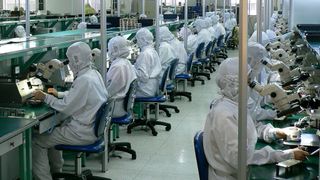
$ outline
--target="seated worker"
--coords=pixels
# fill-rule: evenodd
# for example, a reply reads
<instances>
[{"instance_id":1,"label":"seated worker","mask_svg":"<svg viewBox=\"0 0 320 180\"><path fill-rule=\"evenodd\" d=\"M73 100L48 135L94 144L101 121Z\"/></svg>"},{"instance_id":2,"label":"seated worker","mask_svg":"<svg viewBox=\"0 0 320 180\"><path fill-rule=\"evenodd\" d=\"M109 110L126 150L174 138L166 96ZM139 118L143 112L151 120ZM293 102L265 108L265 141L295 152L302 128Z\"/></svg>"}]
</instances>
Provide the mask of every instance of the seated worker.
<instances>
[{"instance_id":1,"label":"seated worker","mask_svg":"<svg viewBox=\"0 0 320 180\"><path fill-rule=\"evenodd\" d=\"M86 22L82 22L78 24L77 29L83 30L87 29L87 23Z\"/></svg>"},{"instance_id":2,"label":"seated worker","mask_svg":"<svg viewBox=\"0 0 320 180\"><path fill-rule=\"evenodd\" d=\"M216 34L215 33L215 38L217 39L221 36L223 35L224 36L226 35L226 31L222 24L219 21L219 17L218 15L215 15L211 16L211 18L213 26L214 29Z\"/></svg>"},{"instance_id":3,"label":"seated worker","mask_svg":"<svg viewBox=\"0 0 320 180\"><path fill-rule=\"evenodd\" d=\"M130 53L129 45L126 39L120 36L116 36L109 40L108 45L108 54L110 58L111 64L106 76L106 86L108 94L108 99L110 98L115 99L115 105L112 117L122 117L127 113L124 109L124 99L130 87L131 82L137 78L135 72L134 68L130 62L127 58Z\"/></svg>"},{"instance_id":4,"label":"seated worker","mask_svg":"<svg viewBox=\"0 0 320 180\"><path fill-rule=\"evenodd\" d=\"M89 22L92 24L98 24L99 23L98 20L97 16L93 15L89 17Z\"/></svg>"},{"instance_id":5,"label":"seated worker","mask_svg":"<svg viewBox=\"0 0 320 180\"><path fill-rule=\"evenodd\" d=\"M197 33L193 34L192 30L188 28L182 27L179 33L180 35L183 39L187 38L187 54L190 54L195 52L198 45L197 42Z\"/></svg>"},{"instance_id":6,"label":"seated worker","mask_svg":"<svg viewBox=\"0 0 320 180\"><path fill-rule=\"evenodd\" d=\"M155 96L157 93L159 89L159 79L162 67L161 66L160 58L153 45L153 40L154 38L152 34L149 30L145 28L141 28L136 34L137 44L141 50L141 51L134 65L135 70L137 78L137 89L136 96L139 97L146 97Z\"/></svg>"},{"instance_id":7,"label":"seated worker","mask_svg":"<svg viewBox=\"0 0 320 180\"><path fill-rule=\"evenodd\" d=\"M211 42L212 41L216 39L215 37L215 33L216 33L214 28L213 27L212 21L210 17L206 17L205 20L207 23L207 29L210 33Z\"/></svg>"},{"instance_id":8,"label":"seated worker","mask_svg":"<svg viewBox=\"0 0 320 180\"><path fill-rule=\"evenodd\" d=\"M204 151L209 164L209 180L219 180L224 179L233 180L237 179L238 158L238 110L239 84L238 80L239 68L239 62L238 58L231 58L222 61L217 73L216 80L217 85L220 89L220 93L221 97L217 98L213 103L210 111L207 117L204 129L204 135L203 139L204 147ZM258 136L254 123L249 113L248 112L247 121L247 162L250 166L252 164L259 165L292 159L304 160L308 153L297 148L281 151L283 150L275 150L268 146L258 150L255 149Z\"/></svg>"},{"instance_id":9,"label":"seated worker","mask_svg":"<svg viewBox=\"0 0 320 180\"><path fill-rule=\"evenodd\" d=\"M161 27L160 28L160 39L162 39L167 42L172 47L174 51L172 52L176 55L174 56L179 59L178 66L177 64L176 74L180 74L186 72L186 65L188 60L188 56L186 50L185 50L183 42L179 41L170 31L167 26L163 26Z\"/></svg>"},{"instance_id":10,"label":"seated worker","mask_svg":"<svg viewBox=\"0 0 320 180\"><path fill-rule=\"evenodd\" d=\"M33 174L36 180L51 180L52 178L50 173L61 172L63 164L62 152L54 149L55 145L61 144L74 145L86 145L94 143L97 139L94 133L94 123L96 113L102 104L107 101L107 92L102 78L98 71L97 71L91 67L92 61L92 56L90 47L85 42L78 42L71 45L67 50L66 54L69 60L69 65L75 77L74 81L69 91L65 92L58 92L53 89L49 89L49 93L52 93L52 95L40 91L34 92L34 99L43 101L51 107L64 115L70 117L60 126L55 128L51 133L47 133L35 136L33 140L32 150L32 154L34 154L32 162Z\"/></svg>"},{"instance_id":11,"label":"seated worker","mask_svg":"<svg viewBox=\"0 0 320 180\"><path fill-rule=\"evenodd\" d=\"M204 42L205 44L204 48L205 47L206 47L211 40L211 38L210 40L211 35L207 28L208 26L206 21L202 19L197 19L194 23L195 28L198 34L197 35L197 43L198 45Z\"/></svg>"},{"instance_id":12,"label":"seated worker","mask_svg":"<svg viewBox=\"0 0 320 180\"><path fill-rule=\"evenodd\" d=\"M22 25L18 25L15 29L14 31L16 36L19 38L21 38L26 37L26 33L25 29Z\"/></svg>"},{"instance_id":13,"label":"seated worker","mask_svg":"<svg viewBox=\"0 0 320 180\"><path fill-rule=\"evenodd\" d=\"M249 91L248 108L252 118L256 126L259 137L259 139L263 139L265 141L269 143L277 139L283 139L287 137L284 131L278 128L274 128L270 123L266 125L258 121L269 119L273 119L277 117L277 114L275 110L262 108L261 106L264 105L263 101L263 97L254 90L250 88ZM249 76L250 79L258 82L262 84L266 84L268 77L260 72L263 72L264 66L260 61L264 59L268 58L268 54L265 48L261 44L254 42L249 42L248 47L248 63L251 70Z\"/></svg>"},{"instance_id":14,"label":"seated worker","mask_svg":"<svg viewBox=\"0 0 320 180\"><path fill-rule=\"evenodd\" d=\"M177 55L175 47L174 47L168 42L171 40L172 36L166 32L166 27L160 27L159 32L160 36L159 41L160 41L159 50L159 55L161 63L162 70L161 72L160 79L161 79L164 72L170 65L171 61L175 59L175 58L179 58Z\"/></svg>"}]
</instances>

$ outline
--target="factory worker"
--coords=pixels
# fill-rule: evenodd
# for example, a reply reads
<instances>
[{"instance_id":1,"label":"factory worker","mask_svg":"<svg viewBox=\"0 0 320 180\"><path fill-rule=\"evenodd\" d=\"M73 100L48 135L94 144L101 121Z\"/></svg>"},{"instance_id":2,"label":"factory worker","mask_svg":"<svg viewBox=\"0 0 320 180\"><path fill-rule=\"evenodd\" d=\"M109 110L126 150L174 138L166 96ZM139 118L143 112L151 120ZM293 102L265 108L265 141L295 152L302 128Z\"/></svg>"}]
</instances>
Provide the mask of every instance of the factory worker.
<instances>
[{"instance_id":1,"label":"factory worker","mask_svg":"<svg viewBox=\"0 0 320 180\"><path fill-rule=\"evenodd\" d=\"M226 35L226 31L222 24L220 23L219 22L219 17L220 16L216 15L211 17L212 21L213 27L216 33L215 36L216 40L217 39L221 36L225 36Z\"/></svg>"},{"instance_id":2,"label":"factory worker","mask_svg":"<svg viewBox=\"0 0 320 180\"><path fill-rule=\"evenodd\" d=\"M158 54L154 48L153 44L153 40L154 38L152 34L149 30L145 28L141 28L136 34L137 44L141 50L141 51L134 65L136 74L137 76L137 91L136 96L139 97L146 97L155 96L159 88L159 82L161 70L162 69L160 59Z\"/></svg>"},{"instance_id":3,"label":"factory worker","mask_svg":"<svg viewBox=\"0 0 320 180\"><path fill-rule=\"evenodd\" d=\"M187 54L190 54L195 52L198 45L197 42L197 34L193 34L193 33L189 28L185 29L185 27L182 27L180 31L180 34L184 40L187 36Z\"/></svg>"},{"instance_id":4,"label":"factory worker","mask_svg":"<svg viewBox=\"0 0 320 180\"><path fill-rule=\"evenodd\" d=\"M167 32L167 28L165 27L160 27L159 32L160 36L159 41L160 39L159 51L159 55L161 63L162 69L160 79L161 79L164 72L170 65L173 60L180 57L178 55L175 51L176 51L175 47L174 47L168 43L174 38L168 29L169 32Z\"/></svg>"},{"instance_id":5,"label":"factory worker","mask_svg":"<svg viewBox=\"0 0 320 180\"><path fill-rule=\"evenodd\" d=\"M231 32L233 28L234 27L230 17L230 13L226 13L225 16L225 24L224 22L225 29L227 32Z\"/></svg>"},{"instance_id":6,"label":"factory worker","mask_svg":"<svg viewBox=\"0 0 320 180\"><path fill-rule=\"evenodd\" d=\"M98 20L97 16L93 15L89 17L89 22L92 24L98 24L99 23Z\"/></svg>"},{"instance_id":7,"label":"factory worker","mask_svg":"<svg viewBox=\"0 0 320 180\"><path fill-rule=\"evenodd\" d=\"M167 26L164 26L160 27L160 41L162 41L166 42L172 47L175 58L178 58L179 60L176 71L176 74L180 74L186 72L186 65L188 60L188 56L186 50L185 50L183 42L179 41L170 31ZM161 48L159 49L160 53L160 59L162 55L161 54Z\"/></svg>"},{"instance_id":8,"label":"factory worker","mask_svg":"<svg viewBox=\"0 0 320 180\"><path fill-rule=\"evenodd\" d=\"M106 86L108 94L108 99L115 99L115 105L112 117L121 117L127 114L124 108L124 99L130 87L131 82L136 79L136 76L134 68L127 58L130 53L129 45L128 41L124 38L120 36L113 37L108 43L108 55L111 61L111 65L107 73L106 78Z\"/></svg>"},{"instance_id":9,"label":"factory worker","mask_svg":"<svg viewBox=\"0 0 320 180\"><path fill-rule=\"evenodd\" d=\"M102 78L98 71L97 71L91 67L92 61L91 49L85 42L78 42L71 45L67 50L66 54L69 60L69 64L70 68L73 73L75 78L69 91L62 92L58 92L54 89L50 89L48 90L52 95L40 91L34 92L34 99L43 101L61 114L70 117L60 126L55 128L51 133L47 133L35 136L33 140L32 154L34 154L32 162L33 170L33 174L36 180L51 180L52 178L50 173L61 172L63 164L62 152L55 150L55 146L60 144L73 145L86 145L94 143L97 139L94 133L94 124L96 113L102 104L107 101L107 92Z\"/></svg>"},{"instance_id":10,"label":"factory worker","mask_svg":"<svg viewBox=\"0 0 320 180\"><path fill-rule=\"evenodd\" d=\"M18 25L15 29L14 31L17 37L20 38L26 37L26 33L25 29L22 25Z\"/></svg>"},{"instance_id":11,"label":"factory worker","mask_svg":"<svg viewBox=\"0 0 320 180\"><path fill-rule=\"evenodd\" d=\"M264 46L268 44L269 42L270 44L270 41L268 35L264 32L262 32L262 45ZM252 35L251 36L248 41L251 42L257 42L257 31L254 31Z\"/></svg>"},{"instance_id":12,"label":"factory worker","mask_svg":"<svg viewBox=\"0 0 320 180\"><path fill-rule=\"evenodd\" d=\"M238 86L239 62L238 58L231 58L223 61L220 66L217 73L216 82L220 90L220 97L213 102L212 106L207 118L204 128L204 138L203 136L204 151L209 164L209 180L234 180L237 178L238 158L238 104L239 90ZM248 114L247 119L247 163L252 164L259 165L292 159L303 160L308 154L308 153L299 149L293 149L281 151L282 150L274 150L269 145L259 150L255 150L258 135L254 124L249 112Z\"/></svg>"},{"instance_id":13,"label":"factory worker","mask_svg":"<svg viewBox=\"0 0 320 180\"><path fill-rule=\"evenodd\" d=\"M211 41L215 40L215 29L213 27L212 21L210 17L206 17L205 20L207 24L207 29L210 33Z\"/></svg>"},{"instance_id":14,"label":"factory worker","mask_svg":"<svg viewBox=\"0 0 320 180\"><path fill-rule=\"evenodd\" d=\"M278 128L274 128L271 124L264 124L258 121L261 121L259 120L273 119L277 117L276 111L271 109L265 109L261 108L263 101L262 103L264 97L260 96L254 89L249 89L248 109L254 122L256 126L259 138L269 143L277 139L283 139L287 137L284 131ZM268 58L268 54L265 48L261 44L254 42L249 42L248 47L248 63L251 69L249 77L250 79L258 82L265 85L268 78L267 73L263 74L260 72L264 72L264 66L261 62L262 59Z\"/></svg>"},{"instance_id":15,"label":"factory worker","mask_svg":"<svg viewBox=\"0 0 320 180\"><path fill-rule=\"evenodd\" d=\"M237 24L237 20L233 11L232 13L231 11L230 15L232 24L234 27L237 26L238 22Z\"/></svg>"},{"instance_id":16,"label":"factory worker","mask_svg":"<svg viewBox=\"0 0 320 180\"><path fill-rule=\"evenodd\" d=\"M203 19L197 19L194 23L195 28L197 32L197 41L198 45L204 42L205 44L205 48L210 41L210 38L207 37L211 37L210 33L207 29L207 22Z\"/></svg>"},{"instance_id":17,"label":"factory worker","mask_svg":"<svg viewBox=\"0 0 320 180\"><path fill-rule=\"evenodd\" d=\"M86 22L82 22L78 24L77 29L83 30L87 28L87 23Z\"/></svg>"}]
</instances>

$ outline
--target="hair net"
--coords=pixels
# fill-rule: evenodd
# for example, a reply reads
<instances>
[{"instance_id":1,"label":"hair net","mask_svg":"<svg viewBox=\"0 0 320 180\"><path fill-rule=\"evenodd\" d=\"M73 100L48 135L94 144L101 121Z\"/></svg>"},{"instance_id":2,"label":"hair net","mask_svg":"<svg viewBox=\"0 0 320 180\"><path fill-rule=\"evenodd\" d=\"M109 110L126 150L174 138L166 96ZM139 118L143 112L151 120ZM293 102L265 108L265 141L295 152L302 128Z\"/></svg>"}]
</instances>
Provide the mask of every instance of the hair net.
<instances>
[{"instance_id":1,"label":"hair net","mask_svg":"<svg viewBox=\"0 0 320 180\"><path fill-rule=\"evenodd\" d=\"M220 88L220 92L219 93L227 98L232 100L232 101L236 102L238 101L239 89L239 80L238 82L239 74L239 62L238 58L229 58L221 62L218 70L216 78L216 82L219 88Z\"/></svg>"},{"instance_id":2,"label":"hair net","mask_svg":"<svg viewBox=\"0 0 320 180\"><path fill-rule=\"evenodd\" d=\"M184 38L183 39L188 36L192 34L192 31L188 28L182 27L180 31L179 32L180 37Z\"/></svg>"},{"instance_id":3,"label":"hair net","mask_svg":"<svg viewBox=\"0 0 320 180\"><path fill-rule=\"evenodd\" d=\"M174 39L175 38L174 36L170 31L167 26L163 26L159 28L159 36L160 42L168 42Z\"/></svg>"},{"instance_id":4,"label":"hair net","mask_svg":"<svg viewBox=\"0 0 320 180\"><path fill-rule=\"evenodd\" d=\"M249 78L254 78L258 76L258 75L261 71L263 67L263 65L261 62L261 60L265 60L269 58L268 52L266 51L265 47L260 44L256 42L249 42L248 45L248 63L252 71L250 74L251 77Z\"/></svg>"},{"instance_id":5,"label":"hair net","mask_svg":"<svg viewBox=\"0 0 320 180\"><path fill-rule=\"evenodd\" d=\"M77 42L73 44L67 49L67 50L66 54L69 60L69 64L71 69L74 74L74 76L76 76L78 72L85 68L90 66L92 62L92 53L91 49L88 44L87 44L83 42Z\"/></svg>"},{"instance_id":6,"label":"hair net","mask_svg":"<svg viewBox=\"0 0 320 180\"><path fill-rule=\"evenodd\" d=\"M212 17L211 15L212 24L215 25L217 24L219 20L219 16L217 15L213 15Z\"/></svg>"},{"instance_id":7,"label":"hair net","mask_svg":"<svg viewBox=\"0 0 320 180\"><path fill-rule=\"evenodd\" d=\"M145 28L141 28L141 29L137 31L136 35L137 43L140 48L144 47L148 45L151 45L153 43L153 39L154 39L153 35L149 30Z\"/></svg>"},{"instance_id":8,"label":"hair net","mask_svg":"<svg viewBox=\"0 0 320 180\"><path fill-rule=\"evenodd\" d=\"M128 41L124 38L120 36L116 36L111 39L108 44L108 54L111 59L112 60L113 60L119 57L122 58L127 58L130 53L129 45Z\"/></svg>"},{"instance_id":9,"label":"hair net","mask_svg":"<svg viewBox=\"0 0 320 180\"><path fill-rule=\"evenodd\" d=\"M264 46L268 44L269 42L270 44L270 41L268 35L264 32L262 32L262 45ZM254 31L249 40L251 42L258 42L257 39L257 31Z\"/></svg>"},{"instance_id":10,"label":"hair net","mask_svg":"<svg viewBox=\"0 0 320 180\"><path fill-rule=\"evenodd\" d=\"M199 32L206 26L206 25L205 21L202 19L196 19L195 23L194 21L194 26L198 33Z\"/></svg>"},{"instance_id":11,"label":"hair net","mask_svg":"<svg viewBox=\"0 0 320 180\"><path fill-rule=\"evenodd\" d=\"M235 13L233 12L231 12L230 15L231 18L235 18Z\"/></svg>"},{"instance_id":12,"label":"hair net","mask_svg":"<svg viewBox=\"0 0 320 180\"><path fill-rule=\"evenodd\" d=\"M21 25L20 25L16 27L14 33L15 31L16 36L21 38L22 37L26 37L26 33L25 28Z\"/></svg>"},{"instance_id":13,"label":"hair net","mask_svg":"<svg viewBox=\"0 0 320 180\"><path fill-rule=\"evenodd\" d=\"M139 19L146 19L148 17L144 14L140 14Z\"/></svg>"},{"instance_id":14,"label":"hair net","mask_svg":"<svg viewBox=\"0 0 320 180\"><path fill-rule=\"evenodd\" d=\"M87 23L86 22L82 22L78 24L77 29L86 29L87 27Z\"/></svg>"},{"instance_id":15,"label":"hair net","mask_svg":"<svg viewBox=\"0 0 320 180\"><path fill-rule=\"evenodd\" d=\"M90 23L95 24L99 23L98 22L98 18L94 15L90 16L89 19Z\"/></svg>"},{"instance_id":16,"label":"hair net","mask_svg":"<svg viewBox=\"0 0 320 180\"><path fill-rule=\"evenodd\" d=\"M273 31L269 29L266 31L267 37L268 35L270 42L272 40L276 40L277 38L276 33Z\"/></svg>"},{"instance_id":17,"label":"hair net","mask_svg":"<svg viewBox=\"0 0 320 180\"><path fill-rule=\"evenodd\" d=\"M208 29L211 25L212 27L212 21L210 17L206 17L205 19L207 27Z\"/></svg>"}]
</instances>

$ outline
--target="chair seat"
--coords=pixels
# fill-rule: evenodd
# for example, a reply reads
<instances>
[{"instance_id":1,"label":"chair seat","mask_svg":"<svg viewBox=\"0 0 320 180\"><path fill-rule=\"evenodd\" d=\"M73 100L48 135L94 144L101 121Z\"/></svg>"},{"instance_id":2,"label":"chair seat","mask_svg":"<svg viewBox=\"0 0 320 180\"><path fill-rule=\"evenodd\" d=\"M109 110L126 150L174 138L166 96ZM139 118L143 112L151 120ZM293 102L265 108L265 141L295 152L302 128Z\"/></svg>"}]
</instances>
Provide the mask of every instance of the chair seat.
<instances>
[{"instance_id":1,"label":"chair seat","mask_svg":"<svg viewBox=\"0 0 320 180\"><path fill-rule=\"evenodd\" d=\"M55 149L60 150L76 152L82 152L95 153L99 153L103 151L104 151L104 143L103 138L100 139L95 142L95 143L87 145L57 145L56 144Z\"/></svg>"},{"instance_id":2,"label":"chair seat","mask_svg":"<svg viewBox=\"0 0 320 180\"><path fill-rule=\"evenodd\" d=\"M203 64L199 61L196 61L191 64L195 65L201 65Z\"/></svg>"},{"instance_id":3,"label":"chair seat","mask_svg":"<svg viewBox=\"0 0 320 180\"><path fill-rule=\"evenodd\" d=\"M202 63L206 63L210 61L209 60L208 58L205 58L197 60Z\"/></svg>"},{"instance_id":4,"label":"chair seat","mask_svg":"<svg viewBox=\"0 0 320 180\"><path fill-rule=\"evenodd\" d=\"M214 52L217 53L221 51L221 49L219 48L214 48Z\"/></svg>"},{"instance_id":5,"label":"chair seat","mask_svg":"<svg viewBox=\"0 0 320 180\"><path fill-rule=\"evenodd\" d=\"M178 79L191 79L192 77L192 75L190 74L178 74L178 76L177 74L175 78Z\"/></svg>"},{"instance_id":6,"label":"chair seat","mask_svg":"<svg viewBox=\"0 0 320 180\"><path fill-rule=\"evenodd\" d=\"M166 96L162 95L158 96L152 97L139 97L135 98L135 102L165 102L166 100Z\"/></svg>"},{"instance_id":7,"label":"chair seat","mask_svg":"<svg viewBox=\"0 0 320 180\"><path fill-rule=\"evenodd\" d=\"M166 90L171 91L175 89L175 88L174 84L169 84L166 86Z\"/></svg>"},{"instance_id":8,"label":"chair seat","mask_svg":"<svg viewBox=\"0 0 320 180\"><path fill-rule=\"evenodd\" d=\"M127 114L121 117L112 118L111 121L113 123L121 125L130 124L133 120L132 116L128 113Z\"/></svg>"}]
</instances>

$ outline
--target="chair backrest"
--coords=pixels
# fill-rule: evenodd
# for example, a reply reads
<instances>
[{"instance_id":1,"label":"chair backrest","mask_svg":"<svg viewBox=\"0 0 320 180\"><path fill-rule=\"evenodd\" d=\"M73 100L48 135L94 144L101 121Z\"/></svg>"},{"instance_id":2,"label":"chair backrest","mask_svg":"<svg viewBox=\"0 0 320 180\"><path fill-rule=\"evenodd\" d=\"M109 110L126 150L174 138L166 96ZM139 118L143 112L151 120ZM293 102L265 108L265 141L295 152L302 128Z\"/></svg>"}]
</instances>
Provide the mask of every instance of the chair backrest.
<instances>
[{"instance_id":1,"label":"chair backrest","mask_svg":"<svg viewBox=\"0 0 320 180\"><path fill-rule=\"evenodd\" d=\"M197 163L200 180L208 180L208 169L209 165L204 152L203 141L203 131L198 131L194 137L194 146Z\"/></svg>"},{"instance_id":2,"label":"chair backrest","mask_svg":"<svg viewBox=\"0 0 320 180\"><path fill-rule=\"evenodd\" d=\"M186 70L187 70L187 74L188 73L191 71L192 63L194 55L194 53L191 53L188 58Z\"/></svg>"},{"instance_id":3,"label":"chair backrest","mask_svg":"<svg viewBox=\"0 0 320 180\"><path fill-rule=\"evenodd\" d=\"M201 58L202 52L204 48L205 43L203 42L199 44L196 50L196 55L195 53L196 57L197 58Z\"/></svg>"},{"instance_id":4,"label":"chair backrest","mask_svg":"<svg viewBox=\"0 0 320 180\"><path fill-rule=\"evenodd\" d=\"M205 51L205 55L208 57L210 55L212 48L213 43L211 40L206 47Z\"/></svg>"},{"instance_id":5,"label":"chair backrest","mask_svg":"<svg viewBox=\"0 0 320 180\"><path fill-rule=\"evenodd\" d=\"M218 38L217 43L218 48L219 47L223 46L223 43L224 35L220 35Z\"/></svg>"},{"instance_id":6,"label":"chair backrest","mask_svg":"<svg viewBox=\"0 0 320 180\"><path fill-rule=\"evenodd\" d=\"M108 123L111 122L111 116L113 109L114 104L113 101L108 101L106 102L105 102L101 105L96 114L94 126L94 130L95 136L99 138L102 137L105 131L105 129Z\"/></svg>"},{"instance_id":7,"label":"chair backrest","mask_svg":"<svg viewBox=\"0 0 320 180\"><path fill-rule=\"evenodd\" d=\"M164 72L161 81L160 79L159 90L162 92L160 93L164 93L165 91L166 86L167 82L166 84L167 81L170 69L170 66L168 66Z\"/></svg>"},{"instance_id":8,"label":"chair backrest","mask_svg":"<svg viewBox=\"0 0 320 180\"><path fill-rule=\"evenodd\" d=\"M232 32L227 32L225 36L225 42L227 42L231 33Z\"/></svg>"},{"instance_id":9,"label":"chair backrest","mask_svg":"<svg viewBox=\"0 0 320 180\"><path fill-rule=\"evenodd\" d=\"M170 62L169 78L170 80L174 80L175 79L176 71L179 60L178 58L175 59Z\"/></svg>"},{"instance_id":10,"label":"chair backrest","mask_svg":"<svg viewBox=\"0 0 320 180\"><path fill-rule=\"evenodd\" d=\"M133 109L135 97L136 97L135 93L136 95L137 80L133 80L130 85L128 92L127 92L125 97L124 100L124 110L126 110L126 112L131 113Z\"/></svg>"}]
</instances>

